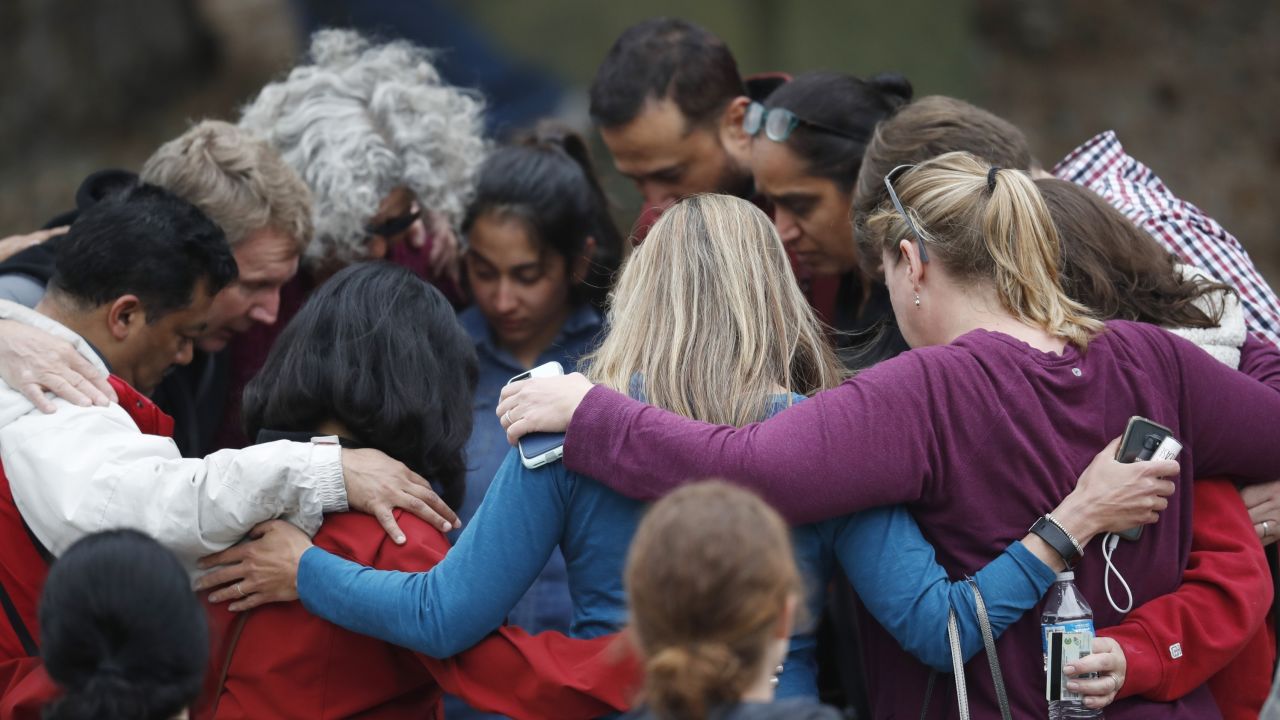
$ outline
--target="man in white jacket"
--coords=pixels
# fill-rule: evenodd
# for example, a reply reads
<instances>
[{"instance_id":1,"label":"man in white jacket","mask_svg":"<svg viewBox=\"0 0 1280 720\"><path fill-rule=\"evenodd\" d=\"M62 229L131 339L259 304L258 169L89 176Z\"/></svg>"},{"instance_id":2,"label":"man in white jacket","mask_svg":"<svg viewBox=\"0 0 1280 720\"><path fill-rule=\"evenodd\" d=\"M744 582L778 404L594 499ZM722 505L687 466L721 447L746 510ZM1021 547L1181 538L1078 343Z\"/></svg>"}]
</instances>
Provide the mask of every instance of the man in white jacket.
<instances>
[{"instance_id":1,"label":"man in white jacket","mask_svg":"<svg viewBox=\"0 0 1280 720\"><path fill-rule=\"evenodd\" d=\"M202 459L182 459L171 438L142 434L130 413L117 404L83 407L56 398L57 412L46 415L7 383L0 383L0 460L21 517L34 539L55 557L81 536L110 527L133 527L156 537L192 570L198 558L234 544L258 522L282 516L312 534L320 527L322 513L354 509L376 515L394 540L404 539L391 511L403 507L445 531L458 521L422 478L375 450L345 450L320 438L310 443L282 442L214 453ZM156 385L170 366L190 362L193 342L202 332L212 296L235 277L235 264L221 231L191 205L154 186L144 186L87 210L69 232L67 251L60 254L49 294L34 311L12 303L0 303L0 316L39 328L70 342L88 364L144 393ZM130 402L147 402L130 392Z\"/></svg>"}]
</instances>

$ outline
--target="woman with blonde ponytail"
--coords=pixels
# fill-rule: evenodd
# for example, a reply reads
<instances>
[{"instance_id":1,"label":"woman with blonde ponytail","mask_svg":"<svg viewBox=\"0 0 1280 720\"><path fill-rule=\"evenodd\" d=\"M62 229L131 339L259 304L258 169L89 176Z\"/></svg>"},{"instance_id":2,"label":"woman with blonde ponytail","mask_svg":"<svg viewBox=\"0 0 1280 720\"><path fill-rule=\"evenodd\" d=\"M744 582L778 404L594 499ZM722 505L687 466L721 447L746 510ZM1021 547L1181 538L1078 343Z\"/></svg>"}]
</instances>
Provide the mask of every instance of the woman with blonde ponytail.
<instances>
[{"instance_id":1,"label":"woman with blonde ponytail","mask_svg":"<svg viewBox=\"0 0 1280 720\"><path fill-rule=\"evenodd\" d=\"M1138 605L1178 587L1190 545L1191 493L1173 491L1199 477L1231 475L1248 484L1280 475L1280 395L1163 329L1125 321L1100 322L1063 293L1057 273L1057 234L1035 186L1020 172L991 167L966 154L954 153L892 172L885 180L890 197L868 219L865 241L879 249L898 325L912 349L770 419L741 428L703 423L657 409L576 375L508 386L496 411L513 441L528 432L567 431L564 464L636 499L658 498L693 478L716 476L756 489L792 522L811 522L887 504L908 503L951 578L973 574L1035 523L1036 541L1046 541L1076 568L1075 583L1092 602L1097 626L1114 625L1123 617L1104 601L1104 564L1088 541L1098 533L1127 530L1082 514L1065 520L1049 510L1069 499L1078 473L1138 414L1168 427L1184 446L1171 484L1148 477L1122 505L1145 510L1148 526L1137 543L1122 543L1115 553ZM883 632L868 636L874 717L917 717L929 673ZM1045 686L1038 618L1028 613L1013 622L996 643L1014 717L1044 716ZM1107 718L1205 718L1218 712L1204 687L1170 703L1128 697L1108 707ZM1068 687L1120 689L1124 665L1116 653L1098 653L1075 665L1074 672L1100 672L1096 679L1070 680ZM983 671L973 665L968 696L975 716L993 716L998 700ZM926 717L950 717L952 713L936 695ZM1049 532L1052 514L1072 544Z\"/></svg>"},{"instance_id":2,"label":"woman with blonde ponytail","mask_svg":"<svg viewBox=\"0 0 1280 720\"><path fill-rule=\"evenodd\" d=\"M636 720L833 720L842 716L834 709L802 701L771 703L774 693L771 677L787 653L787 642L800 599L801 585L785 524L775 511L754 495L721 482L710 481L683 488L655 504L638 527L628 555L626 581L632 637L643 659L645 670L643 707L626 717Z\"/></svg>"}]
</instances>

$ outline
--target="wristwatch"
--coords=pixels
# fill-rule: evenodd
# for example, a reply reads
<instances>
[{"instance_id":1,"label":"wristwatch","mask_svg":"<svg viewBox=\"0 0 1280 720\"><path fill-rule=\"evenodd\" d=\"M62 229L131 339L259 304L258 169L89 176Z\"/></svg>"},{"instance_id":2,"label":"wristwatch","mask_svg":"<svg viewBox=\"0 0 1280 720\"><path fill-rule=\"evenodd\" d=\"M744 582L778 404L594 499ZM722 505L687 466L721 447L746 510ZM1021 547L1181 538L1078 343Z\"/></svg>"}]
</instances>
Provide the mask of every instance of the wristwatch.
<instances>
[{"instance_id":1,"label":"wristwatch","mask_svg":"<svg viewBox=\"0 0 1280 720\"><path fill-rule=\"evenodd\" d=\"M1039 517L1029 530L1029 532L1038 536L1053 548L1063 559L1068 569L1073 568L1082 557L1082 551L1076 539L1055 519L1049 514Z\"/></svg>"}]
</instances>

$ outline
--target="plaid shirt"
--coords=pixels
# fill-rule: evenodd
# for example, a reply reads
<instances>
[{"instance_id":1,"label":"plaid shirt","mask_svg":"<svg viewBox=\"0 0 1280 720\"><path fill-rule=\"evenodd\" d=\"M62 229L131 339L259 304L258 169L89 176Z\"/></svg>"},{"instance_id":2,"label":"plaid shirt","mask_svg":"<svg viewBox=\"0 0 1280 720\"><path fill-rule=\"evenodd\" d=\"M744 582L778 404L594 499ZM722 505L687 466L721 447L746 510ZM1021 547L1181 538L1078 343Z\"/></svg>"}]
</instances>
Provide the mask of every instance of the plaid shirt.
<instances>
[{"instance_id":1,"label":"plaid shirt","mask_svg":"<svg viewBox=\"0 0 1280 720\"><path fill-rule=\"evenodd\" d=\"M1095 192L1159 242L1182 262L1207 271L1236 289L1244 309L1247 328L1261 338L1280 346L1280 303L1238 240L1197 207L1176 197L1150 169L1125 153L1114 131L1106 131L1094 137L1070 153L1054 167L1053 174L1059 178L1081 185Z\"/></svg>"}]
</instances>

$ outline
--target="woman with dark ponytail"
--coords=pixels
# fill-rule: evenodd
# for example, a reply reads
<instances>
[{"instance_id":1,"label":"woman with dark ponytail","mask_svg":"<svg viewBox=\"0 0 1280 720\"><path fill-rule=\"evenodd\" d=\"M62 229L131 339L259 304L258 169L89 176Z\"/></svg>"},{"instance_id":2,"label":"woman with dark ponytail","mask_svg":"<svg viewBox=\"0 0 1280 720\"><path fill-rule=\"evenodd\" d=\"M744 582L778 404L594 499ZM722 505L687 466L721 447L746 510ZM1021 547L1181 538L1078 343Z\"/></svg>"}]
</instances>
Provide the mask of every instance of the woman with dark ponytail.
<instances>
[{"instance_id":1,"label":"woman with dark ponytail","mask_svg":"<svg viewBox=\"0 0 1280 720\"><path fill-rule=\"evenodd\" d=\"M43 589L40 607L41 654L48 674L64 693L45 710L45 720L166 720L186 716L186 708L196 699L207 664L209 649L204 609L191 589L189 577L174 555L146 535L130 530L114 530L91 535L78 541L54 563Z\"/></svg>"},{"instance_id":2,"label":"woman with dark ponytail","mask_svg":"<svg viewBox=\"0 0 1280 720\"><path fill-rule=\"evenodd\" d=\"M626 717L638 720L767 720L833 720L843 716L808 699L772 703L774 692L771 677L787 653L787 642L803 588L793 557L788 529L780 517L755 495L724 483L711 481L683 488L653 505L639 526L631 544L626 569L626 585L630 615L629 631L645 665L643 707Z\"/></svg>"},{"instance_id":3,"label":"woman with dark ponytail","mask_svg":"<svg viewBox=\"0 0 1280 720\"><path fill-rule=\"evenodd\" d=\"M461 225L466 237L465 280L476 304L460 314L459 320L474 343L479 364L479 380L474 399L474 426L467 448L466 497L458 512L464 524L473 518L509 448L492 414L501 388L510 377L547 362L559 362L568 373L577 368L579 359L593 348L602 327L600 310L620 260L621 236L612 221L605 195L593 171L586 144L579 135L553 124L544 124L512 145L496 149L481 167L474 198ZM526 595L511 612L510 621L531 631L568 630L572 615L563 556L557 551Z\"/></svg>"},{"instance_id":4,"label":"woman with dark ponytail","mask_svg":"<svg viewBox=\"0 0 1280 720\"><path fill-rule=\"evenodd\" d=\"M879 74L868 80L833 72L810 72L798 76L749 109L743 128L752 135L751 166L757 189L774 203L774 219L783 242L809 275L810 295L818 311L839 333L836 338L844 363L853 369L866 367L908 349L894 325L886 287L864 269L850 221L854 189L865 150L876 124L912 98L912 86L898 74Z\"/></svg>"}]
</instances>

